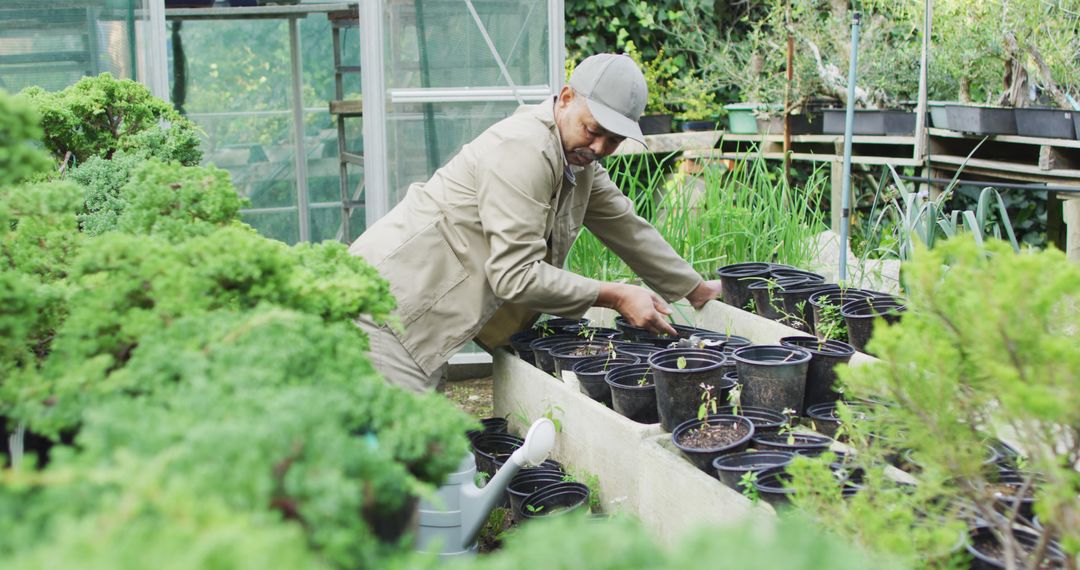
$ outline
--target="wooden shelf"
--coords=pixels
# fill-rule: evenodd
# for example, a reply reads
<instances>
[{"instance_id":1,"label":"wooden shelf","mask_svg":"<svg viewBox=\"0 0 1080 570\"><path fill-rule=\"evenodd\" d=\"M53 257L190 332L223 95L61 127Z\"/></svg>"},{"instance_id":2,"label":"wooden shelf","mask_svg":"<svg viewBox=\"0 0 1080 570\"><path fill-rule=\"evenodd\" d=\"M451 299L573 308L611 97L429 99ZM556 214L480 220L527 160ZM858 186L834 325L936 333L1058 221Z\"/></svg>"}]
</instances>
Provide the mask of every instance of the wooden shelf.
<instances>
[{"instance_id":1,"label":"wooden shelf","mask_svg":"<svg viewBox=\"0 0 1080 570\"><path fill-rule=\"evenodd\" d=\"M329 113L333 115L354 116L363 116L363 109L362 100L333 100L329 102Z\"/></svg>"},{"instance_id":2,"label":"wooden shelf","mask_svg":"<svg viewBox=\"0 0 1080 570\"><path fill-rule=\"evenodd\" d=\"M983 135L969 134L946 129L930 128L927 133L932 137L937 137L972 140L977 142L985 138L989 141L998 142L1016 143L1040 146L1050 146L1080 149L1080 141L1071 139L1030 137L1014 135Z\"/></svg>"}]
</instances>

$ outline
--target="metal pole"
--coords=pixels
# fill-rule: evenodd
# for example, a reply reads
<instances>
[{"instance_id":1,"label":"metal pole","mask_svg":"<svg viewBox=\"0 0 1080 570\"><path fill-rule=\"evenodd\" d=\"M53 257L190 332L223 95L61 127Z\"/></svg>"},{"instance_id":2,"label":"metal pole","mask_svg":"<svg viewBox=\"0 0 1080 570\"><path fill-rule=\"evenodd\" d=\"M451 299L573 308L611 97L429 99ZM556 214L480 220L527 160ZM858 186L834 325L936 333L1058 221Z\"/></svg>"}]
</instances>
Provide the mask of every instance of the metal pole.
<instances>
[{"instance_id":1,"label":"metal pole","mask_svg":"<svg viewBox=\"0 0 1080 570\"><path fill-rule=\"evenodd\" d=\"M307 184L307 154L304 134L302 87L302 69L300 53L300 39L297 18L289 18L288 23L290 39L290 59L292 79L292 93L294 133L296 178L297 184L297 204L299 241L306 242L311 240L309 211L309 200Z\"/></svg>"},{"instance_id":2,"label":"metal pole","mask_svg":"<svg viewBox=\"0 0 1080 570\"><path fill-rule=\"evenodd\" d=\"M851 46L844 143L840 233L839 278L841 282L846 281L847 273L848 232L850 223L851 165L854 113L856 85L858 41L861 18L860 13L856 12L852 16L851 33Z\"/></svg>"},{"instance_id":3,"label":"metal pole","mask_svg":"<svg viewBox=\"0 0 1080 570\"><path fill-rule=\"evenodd\" d=\"M924 0L924 17L918 96L916 111L916 123L914 147L915 151L913 159L920 160L925 159L927 146L927 135L926 126L928 103L927 83L928 79L928 61L932 20L932 0Z\"/></svg>"}]
</instances>

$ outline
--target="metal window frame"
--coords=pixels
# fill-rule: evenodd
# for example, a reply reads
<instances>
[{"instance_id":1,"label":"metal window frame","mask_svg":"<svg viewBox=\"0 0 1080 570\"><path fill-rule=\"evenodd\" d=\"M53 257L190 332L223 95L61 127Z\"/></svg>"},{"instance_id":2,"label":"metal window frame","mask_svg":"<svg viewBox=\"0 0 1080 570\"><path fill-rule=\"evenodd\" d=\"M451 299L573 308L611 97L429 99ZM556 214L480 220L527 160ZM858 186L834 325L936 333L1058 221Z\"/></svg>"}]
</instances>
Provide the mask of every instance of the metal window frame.
<instances>
[{"instance_id":1,"label":"metal window frame","mask_svg":"<svg viewBox=\"0 0 1080 570\"><path fill-rule=\"evenodd\" d=\"M509 81L510 85L473 88L425 88L387 89L383 65L385 60L385 0L360 0L361 38L362 88L365 117L363 128L365 155L365 204L366 226L370 227L390 210L389 165L387 132L386 127L388 104L408 103L463 102L501 102L505 101L538 102L559 92L564 82L564 0L547 0L548 48L549 68L548 85L518 86ZM476 15L470 0L463 0L463 9L469 10L484 37L489 37ZM488 39L488 44L505 76L506 72L501 59Z\"/></svg>"}]
</instances>

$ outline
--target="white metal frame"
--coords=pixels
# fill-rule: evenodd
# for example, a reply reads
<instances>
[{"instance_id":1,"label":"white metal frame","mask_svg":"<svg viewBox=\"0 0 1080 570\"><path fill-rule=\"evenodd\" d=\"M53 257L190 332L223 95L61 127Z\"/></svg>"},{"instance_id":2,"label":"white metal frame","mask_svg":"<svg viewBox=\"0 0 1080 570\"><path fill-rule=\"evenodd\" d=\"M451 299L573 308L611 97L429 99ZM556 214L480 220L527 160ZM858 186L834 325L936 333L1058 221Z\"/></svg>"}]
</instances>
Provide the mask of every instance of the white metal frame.
<instances>
[{"instance_id":1,"label":"white metal frame","mask_svg":"<svg viewBox=\"0 0 1080 570\"><path fill-rule=\"evenodd\" d=\"M549 85L516 86L510 79L502 59L490 40L472 5L471 0L463 0L463 8L470 11L509 85L478 88L431 88L387 89L384 71L384 46L385 0L360 0L362 82L365 119L363 129L365 156L365 203L366 223L368 228L390 210L389 165L388 161L386 124L388 103L477 102L500 102L505 101L538 102L557 93L564 81L564 0L547 0L549 60Z\"/></svg>"}]
</instances>

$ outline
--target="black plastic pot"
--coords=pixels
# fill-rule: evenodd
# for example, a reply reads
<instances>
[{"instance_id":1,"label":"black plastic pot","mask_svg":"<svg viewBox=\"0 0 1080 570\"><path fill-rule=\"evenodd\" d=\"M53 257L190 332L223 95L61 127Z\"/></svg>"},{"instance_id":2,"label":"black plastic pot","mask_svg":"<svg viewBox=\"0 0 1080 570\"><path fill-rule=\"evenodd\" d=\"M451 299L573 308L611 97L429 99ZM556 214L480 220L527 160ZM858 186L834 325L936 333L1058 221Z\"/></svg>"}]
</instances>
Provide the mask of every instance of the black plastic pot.
<instances>
[{"instance_id":1,"label":"black plastic pot","mask_svg":"<svg viewBox=\"0 0 1080 570\"><path fill-rule=\"evenodd\" d=\"M712 341L721 343L719 349L720 352L726 352L728 349L732 350L753 344L750 339L742 336L719 333L700 333L695 336L703 340ZM718 350L714 346L711 350Z\"/></svg>"},{"instance_id":2,"label":"black plastic pot","mask_svg":"<svg viewBox=\"0 0 1080 570\"><path fill-rule=\"evenodd\" d=\"M890 297L873 297L865 299L856 299L845 302L841 307L841 312L847 328L850 345L860 352L866 352L866 346L871 337L874 321L879 317L892 324L899 320L902 312L906 310L906 304L898 299Z\"/></svg>"},{"instance_id":3,"label":"black plastic pot","mask_svg":"<svg viewBox=\"0 0 1080 570\"><path fill-rule=\"evenodd\" d=\"M735 350L733 354L742 388L739 403L746 406L755 406L781 412L785 409L795 410L796 414L801 413L805 389L807 372L811 357L810 353L802 349L776 345L752 345Z\"/></svg>"},{"instance_id":4,"label":"black plastic pot","mask_svg":"<svg viewBox=\"0 0 1080 570\"><path fill-rule=\"evenodd\" d=\"M617 351L619 355L632 355L638 357L641 361L645 361L653 354L663 349L654 345L639 343L631 343L629 344L624 344L617 347Z\"/></svg>"},{"instance_id":5,"label":"black plastic pot","mask_svg":"<svg viewBox=\"0 0 1080 570\"><path fill-rule=\"evenodd\" d=\"M589 319L585 318L578 319L564 318L553 318L545 320L539 321L532 328L540 330L546 327L551 331L550 334L575 334L577 329L581 326L586 326L590 324Z\"/></svg>"},{"instance_id":6,"label":"black plastic pot","mask_svg":"<svg viewBox=\"0 0 1080 570\"><path fill-rule=\"evenodd\" d=\"M587 510L590 493L589 489L585 484L574 482L560 482L545 487L527 496L522 502L521 514L524 520L550 516L559 516L576 511Z\"/></svg>"},{"instance_id":7,"label":"black plastic pot","mask_svg":"<svg viewBox=\"0 0 1080 570\"><path fill-rule=\"evenodd\" d=\"M535 361L533 352L530 346L531 342L539 337L539 332L533 329L529 329L512 334L509 340L511 347L519 358L528 362L533 365Z\"/></svg>"},{"instance_id":8,"label":"black plastic pot","mask_svg":"<svg viewBox=\"0 0 1080 570\"><path fill-rule=\"evenodd\" d=\"M563 379L564 374L572 372L576 364L585 360L594 358L599 355L605 357L616 346L606 341L579 341L575 343L561 344L552 347L551 352L555 367L555 373L558 378ZM593 354L575 354L580 351L592 352L597 351Z\"/></svg>"},{"instance_id":9,"label":"black plastic pot","mask_svg":"<svg viewBox=\"0 0 1080 570\"><path fill-rule=\"evenodd\" d=\"M949 126L951 130L968 133L986 135L1016 135L1016 119L1012 108L1000 108L992 107L951 104L945 106Z\"/></svg>"},{"instance_id":10,"label":"black plastic pot","mask_svg":"<svg viewBox=\"0 0 1080 570\"><path fill-rule=\"evenodd\" d=\"M744 451L747 447L754 433L754 427L752 421L745 417L732 415L717 415L708 415L704 421L693 418L678 425L672 432L672 440L675 446L696 466L703 471L713 474L713 461L722 455ZM692 447L681 441L691 431L700 429L704 423L716 427L724 427L745 433L736 440L728 444L712 447L702 448Z\"/></svg>"},{"instance_id":11,"label":"black plastic pot","mask_svg":"<svg viewBox=\"0 0 1080 570\"><path fill-rule=\"evenodd\" d=\"M767 263L748 262L729 265L717 269L716 273L721 282L722 288L721 295L723 302L740 309L745 309L751 299L749 285L760 278L767 277L772 266Z\"/></svg>"},{"instance_id":12,"label":"black plastic pot","mask_svg":"<svg viewBox=\"0 0 1080 570\"><path fill-rule=\"evenodd\" d=\"M827 291L840 291L840 286L832 284L808 282L803 284L793 286L774 292L781 300L786 314L792 316L779 321L788 326L807 333L814 332L814 317L813 308L808 299L812 294Z\"/></svg>"},{"instance_id":13,"label":"black plastic pot","mask_svg":"<svg viewBox=\"0 0 1080 570\"><path fill-rule=\"evenodd\" d=\"M672 431L681 423L696 416L701 403L702 385L711 388L712 395L721 403L725 402L734 384L723 379L723 374L732 368L732 362L722 354L707 350L687 349L676 349L662 350L650 356L648 362L652 368L656 387L657 405L661 426L667 431ZM678 363L680 358L685 359L685 368L679 369Z\"/></svg>"},{"instance_id":14,"label":"black plastic pot","mask_svg":"<svg viewBox=\"0 0 1080 570\"><path fill-rule=\"evenodd\" d=\"M851 288L846 289L828 289L810 294L808 298L808 304L812 307L814 331L818 336L823 336L827 331L823 330L821 325L822 321L823 307L826 303L836 308L836 319L843 319L839 312L844 302L855 299L864 299L873 296L871 294L859 289Z\"/></svg>"},{"instance_id":15,"label":"black plastic pot","mask_svg":"<svg viewBox=\"0 0 1080 570\"><path fill-rule=\"evenodd\" d=\"M856 351L851 345L837 340L822 341L812 336L792 336L780 338L780 345L803 349L811 354L811 359L808 367L802 409L807 410L812 406L826 402L835 402L840 396L839 392L835 391L833 387L836 381L835 367L840 364L847 364Z\"/></svg>"},{"instance_id":16,"label":"black plastic pot","mask_svg":"<svg viewBox=\"0 0 1080 570\"><path fill-rule=\"evenodd\" d=\"M836 433L840 426L841 422L837 413L837 402L833 401L828 401L809 406L806 410L806 416L812 423L812 429L830 438L836 438ZM855 403L846 403L852 409L855 418L865 418L867 414L864 408Z\"/></svg>"},{"instance_id":17,"label":"black plastic pot","mask_svg":"<svg viewBox=\"0 0 1080 570\"><path fill-rule=\"evenodd\" d=\"M777 279L796 277L803 277L807 282L818 283L824 283L825 279L823 275L809 271L787 266L779 267L774 266L770 271L770 276Z\"/></svg>"},{"instance_id":18,"label":"black plastic pot","mask_svg":"<svg viewBox=\"0 0 1080 570\"><path fill-rule=\"evenodd\" d=\"M1033 508L1035 502L1034 491L1040 480L1037 475L1027 494L1023 496L1001 492L994 492L995 502L1001 512L1010 512L1019 502L1019 515L1030 521L1034 515ZM1025 480L1031 474L1012 470L1003 470L998 473L994 484L1003 485L1013 489L1014 493L1021 489Z\"/></svg>"},{"instance_id":19,"label":"black plastic pot","mask_svg":"<svg viewBox=\"0 0 1080 570\"><path fill-rule=\"evenodd\" d=\"M775 467L784 467L790 463L796 455L792 452L782 451L761 451L749 450L719 456L715 459L712 466L721 482L736 491L741 493L743 490L740 483L745 473L753 471L758 472Z\"/></svg>"},{"instance_id":20,"label":"black plastic pot","mask_svg":"<svg viewBox=\"0 0 1080 570\"><path fill-rule=\"evenodd\" d=\"M524 500L531 494L555 484L564 482L565 474L558 470L539 468L521 469L511 481L506 489L512 513L512 517L515 522L519 522L524 518L522 513Z\"/></svg>"},{"instance_id":21,"label":"black plastic pot","mask_svg":"<svg viewBox=\"0 0 1080 570\"><path fill-rule=\"evenodd\" d=\"M775 508L781 508L789 505L789 498L794 492L785 485L791 481L791 476L786 471L786 465L763 469L757 472L757 477L754 486L760 498Z\"/></svg>"},{"instance_id":22,"label":"black plastic pot","mask_svg":"<svg viewBox=\"0 0 1080 570\"><path fill-rule=\"evenodd\" d=\"M897 110L880 110L864 109L866 110L854 110L853 135L911 135L914 131L915 113ZM827 134L844 134L846 123L846 109L826 109L823 114L823 132Z\"/></svg>"},{"instance_id":23,"label":"black plastic pot","mask_svg":"<svg viewBox=\"0 0 1080 570\"><path fill-rule=\"evenodd\" d=\"M739 406L737 414L735 406L721 406L717 409L719 414L733 414L748 418L755 424L755 434L760 435L770 433L776 433L784 424L789 423L789 418L783 414L763 408L755 407Z\"/></svg>"},{"instance_id":24,"label":"black plastic pot","mask_svg":"<svg viewBox=\"0 0 1080 570\"><path fill-rule=\"evenodd\" d=\"M608 373L618 367L640 363L639 357L631 355L624 355L614 358L608 358L604 356L591 358L580 361L574 365L573 371L578 380L580 392L609 407L612 407L612 392L605 380Z\"/></svg>"},{"instance_id":25,"label":"black plastic pot","mask_svg":"<svg viewBox=\"0 0 1080 570\"><path fill-rule=\"evenodd\" d=\"M808 282L807 277L797 276L776 278L772 277L752 283L748 287L754 302L755 312L760 316L773 320L779 320L785 316L783 303L778 294L787 287L800 285Z\"/></svg>"},{"instance_id":26,"label":"black plastic pot","mask_svg":"<svg viewBox=\"0 0 1080 570\"><path fill-rule=\"evenodd\" d=\"M677 342L681 339L687 339L695 335L710 334L720 334L704 329L684 325L670 324L676 331L676 336L664 335L657 335L647 331L637 337L636 341L642 343L651 344L660 348L666 349L672 344Z\"/></svg>"},{"instance_id":27,"label":"black plastic pot","mask_svg":"<svg viewBox=\"0 0 1080 570\"><path fill-rule=\"evenodd\" d=\"M972 557L970 569L975 570L996 570L1006 568L1005 561L985 553L986 545L997 545L997 539L989 526L979 526L971 530L970 540L966 546L967 551ZM1038 568L1064 569L1066 567L1064 554L1059 545L1052 541L1047 546L1045 559L1051 561L1050 565L1042 565ZM1013 534L1017 541L1028 551L1033 550L1040 538L1040 533L1020 528L1013 528Z\"/></svg>"},{"instance_id":28,"label":"black plastic pot","mask_svg":"<svg viewBox=\"0 0 1080 570\"><path fill-rule=\"evenodd\" d=\"M501 433L485 433L472 440L472 448L478 472L486 473L490 478L502 463L517 449L524 443L523 439L512 435Z\"/></svg>"},{"instance_id":29,"label":"black plastic pot","mask_svg":"<svg viewBox=\"0 0 1080 570\"><path fill-rule=\"evenodd\" d=\"M618 413L636 422L646 424L659 423L654 379L651 366L646 363L623 366L610 370L606 376L605 381L609 387L612 399L612 408ZM647 381L643 384L639 383L643 378Z\"/></svg>"},{"instance_id":30,"label":"black plastic pot","mask_svg":"<svg viewBox=\"0 0 1080 570\"><path fill-rule=\"evenodd\" d=\"M648 114L640 116L638 123L643 135L664 134L670 133L672 128L673 114Z\"/></svg>"},{"instance_id":31,"label":"black plastic pot","mask_svg":"<svg viewBox=\"0 0 1080 570\"><path fill-rule=\"evenodd\" d=\"M996 470L996 462L1000 459L1000 455L993 445L987 444L984 447L984 453L982 465L987 471ZM922 465L917 459L914 453L911 449L907 449L902 454L902 461L904 466L915 471L921 470Z\"/></svg>"},{"instance_id":32,"label":"black plastic pot","mask_svg":"<svg viewBox=\"0 0 1080 570\"><path fill-rule=\"evenodd\" d=\"M1014 108L1017 134L1022 136L1073 139L1075 136L1073 112L1061 109L1045 108Z\"/></svg>"},{"instance_id":33,"label":"black plastic pot","mask_svg":"<svg viewBox=\"0 0 1080 570\"><path fill-rule=\"evenodd\" d=\"M685 121L682 123L681 130L685 132L697 132L718 130L716 121L706 120L695 120L693 121Z\"/></svg>"},{"instance_id":34,"label":"black plastic pot","mask_svg":"<svg viewBox=\"0 0 1080 570\"><path fill-rule=\"evenodd\" d=\"M752 440L752 445L758 450L786 451L801 455L813 456L818 455L828 450L833 441L831 438L818 434L798 432L788 433L782 433L756 434Z\"/></svg>"},{"instance_id":35,"label":"black plastic pot","mask_svg":"<svg viewBox=\"0 0 1080 570\"><path fill-rule=\"evenodd\" d=\"M631 325L623 316L619 316L614 319L614 325L616 329L624 333L623 340L634 342L640 337L644 336L648 336L652 334L646 329Z\"/></svg>"},{"instance_id":36,"label":"black plastic pot","mask_svg":"<svg viewBox=\"0 0 1080 570\"><path fill-rule=\"evenodd\" d=\"M575 335L567 334L560 334L536 339L529 344L534 354L534 360L536 367L549 374L555 374L555 363L550 350L557 345L580 341Z\"/></svg>"},{"instance_id":37,"label":"black plastic pot","mask_svg":"<svg viewBox=\"0 0 1080 570\"><path fill-rule=\"evenodd\" d=\"M563 328L567 333L576 334L580 339L597 341L606 340L620 340L625 336L622 331L612 328L587 325L577 325Z\"/></svg>"},{"instance_id":38,"label":"black plastic pot","mask_svg":"<svg viewBox=\"0 0 1080 570\"><path fill-rule=\"evenodd\" d=\"M500 417L493 417L479 420L482 426L481 430L469 430L466 435L469 437L470 441L483 434L488 433L507 433L508 429L508 419Z\"/></svg>"}]
</instances>

